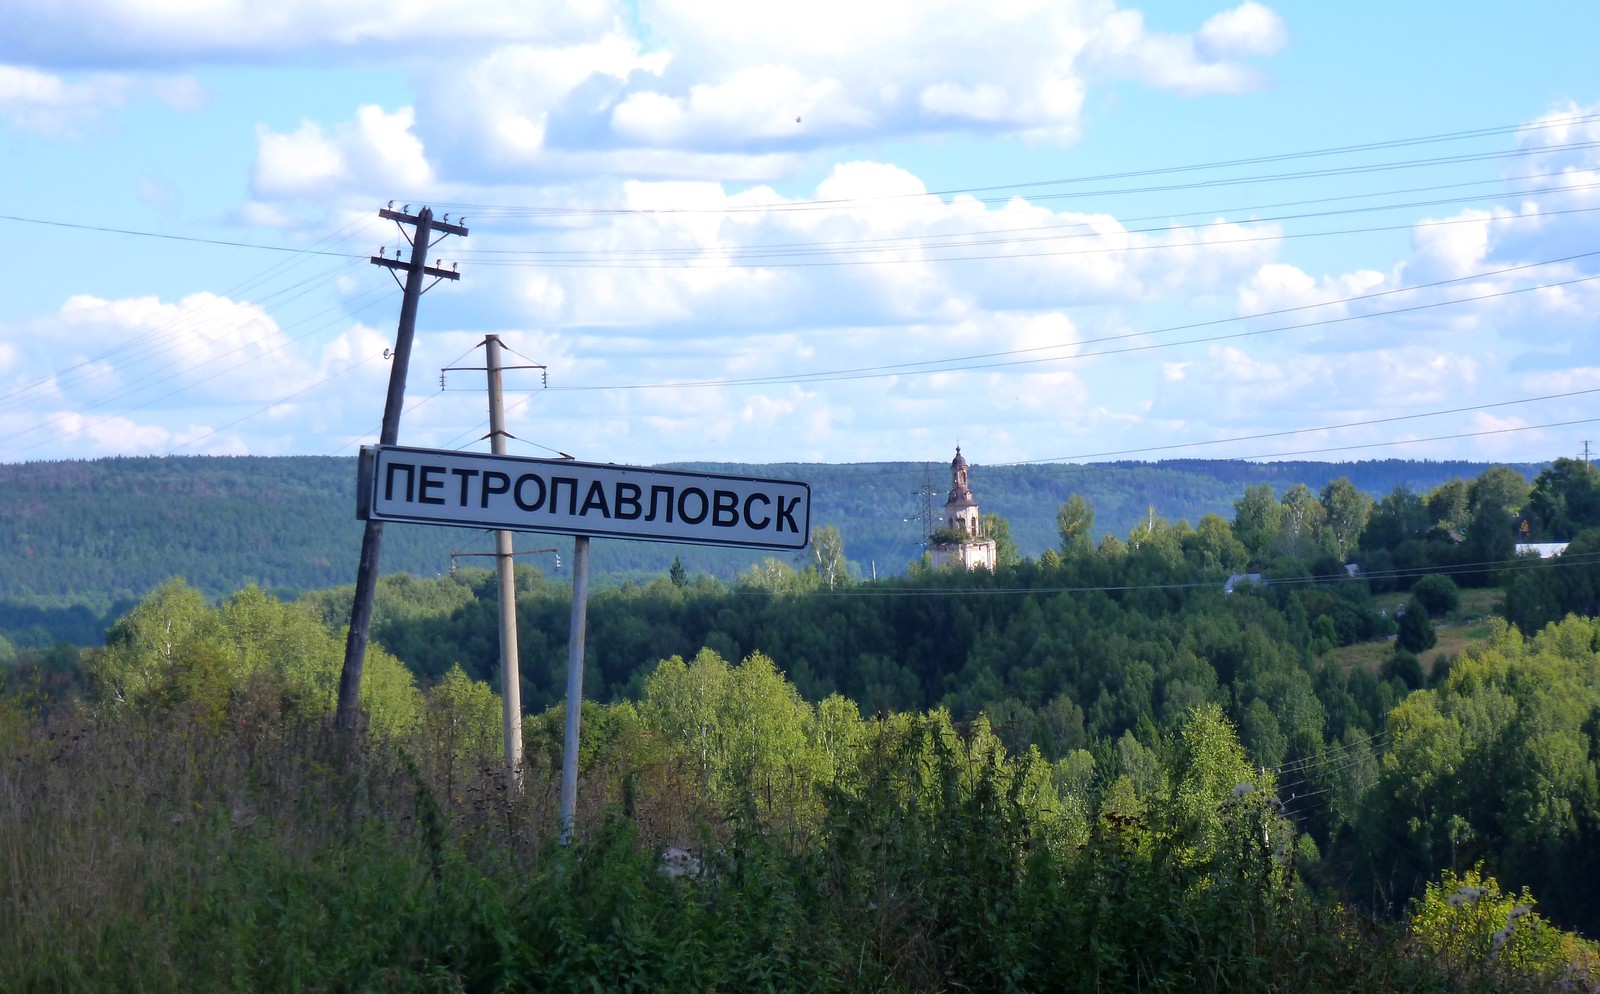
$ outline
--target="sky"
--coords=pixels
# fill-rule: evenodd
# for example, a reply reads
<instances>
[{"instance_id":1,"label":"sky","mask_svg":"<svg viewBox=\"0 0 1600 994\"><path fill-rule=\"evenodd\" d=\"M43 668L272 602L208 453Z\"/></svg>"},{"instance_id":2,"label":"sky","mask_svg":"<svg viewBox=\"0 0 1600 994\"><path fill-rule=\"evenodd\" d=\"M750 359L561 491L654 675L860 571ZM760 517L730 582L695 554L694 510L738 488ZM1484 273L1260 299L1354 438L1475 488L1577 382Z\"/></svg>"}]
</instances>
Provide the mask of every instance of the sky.
<instances>
[{"instance_id":1,"label":"sky","mask_svg":"<svg viewBox=\"0 0 1600 994\"><path fill-rule=\"evenodd\" d=\"M0 76L0 462L157 455L351 455L378 435L401 296L394 275L369 260L405 243L379 208L430 209L469 228L428 251L462 276L422 296L399 441L434 448L486 448L485 335L507 345L506 414L511 453L623 463L944 461L958 444L975 464L1182 458L1546 460L1600 449L1600 75L1592 69L1600 3L1572 2L1117 3L1106 0L882 1L572 0L320 0L8 0Z\"/></svg>"}]
</instances>

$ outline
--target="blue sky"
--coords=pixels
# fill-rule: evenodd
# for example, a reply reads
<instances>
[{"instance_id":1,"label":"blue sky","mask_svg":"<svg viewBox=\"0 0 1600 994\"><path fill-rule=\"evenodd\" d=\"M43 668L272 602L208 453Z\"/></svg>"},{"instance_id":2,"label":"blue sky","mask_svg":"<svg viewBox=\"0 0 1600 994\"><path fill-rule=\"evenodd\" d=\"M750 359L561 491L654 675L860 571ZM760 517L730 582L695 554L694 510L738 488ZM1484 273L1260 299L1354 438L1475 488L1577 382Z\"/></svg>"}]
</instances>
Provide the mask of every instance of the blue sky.
<instances>
[{"instance_id":1,"label":"blue sky","mask_svg":"<svg viewBox=\"0 0 1600 994\"><path fill-rule=\"evenodd\" d=\"M391 199L466 215L471 235L436 247L465 277L424 297L401 440L418 446L474 447L487 428L480 374L439 369L482 364L478 343L491 332L549 375L510 374L512 451L618 462L944 460L957 440L977 463L1135 457L1548 459L1600 445L1600 360L1594 351L1600 293L1600 81L1591 68L1600 4L1118 4L1096 0L775 4L703 0L437 3L283 1L266 16L241 3L17 0L0 51L0 230L9 245L0 308L0 461L162 454L349 454L377 433L399 296L390 276L364 259L400 237L375 211Z\"/></svg>"}]
</instances>

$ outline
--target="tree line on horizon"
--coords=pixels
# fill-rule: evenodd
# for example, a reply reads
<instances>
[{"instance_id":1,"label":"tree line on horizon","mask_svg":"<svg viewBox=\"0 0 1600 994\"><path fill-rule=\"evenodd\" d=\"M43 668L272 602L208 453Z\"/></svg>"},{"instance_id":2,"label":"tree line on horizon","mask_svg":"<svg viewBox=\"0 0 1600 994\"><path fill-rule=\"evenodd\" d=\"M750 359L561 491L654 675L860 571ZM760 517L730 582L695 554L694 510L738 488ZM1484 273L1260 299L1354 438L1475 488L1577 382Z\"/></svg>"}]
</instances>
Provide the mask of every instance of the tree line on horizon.
<instances>
[{"instance_id":1,"label":"tree line on horizon","mask_svg":"<svg viewBox=\"0 0 1600 994\"><path fill-rule=\"evenodd\" d=\"M0 543L16 553L0 559L0 637L40 649L56 643L96 644L109 624L165 579L179 574L215 598L252 583L285 598L351 580L362 530L354 515L355 460L330 457L166 457L0 465ZM1020 552L1035 557L1056 545L1054 512L1074 492L1090 500L1097 512L1097 534L1125 536L1153 505L1170 518L1196 521L1212 511L1229 517L1242 486L1268 483L1280 491L1302 482L1315 491L1342 474L1366 493L1380 496L1403 484L1423 493L1453 477L1470 478L1485 470L1485 464L1380 460L1342 464L1175 460L1166 462L974 467L982 509L1004 516ZM741 466L696 463L698 469L805 479L813 485L814 521L837 525L849 538L848 570L858 578L901 573L921 548L924 501L914 493L926 482L940 501L945 480L941 464L898 464ZM762 559L759 552L606 540L592 545L591 574L598 583L643 582L666 571L676 556L692 575L707 574L728 582ZM483 560L451 554L489 551L490 543L476 530L390 524L384 541L384 569L430 578ZM570 540L530 535L518 548L551 550L530 560L550 575L562 575L556 561L570 561ZM1543 467L1519 464L1511 468L1530 478Z\"/></svg>"}]
</instances>

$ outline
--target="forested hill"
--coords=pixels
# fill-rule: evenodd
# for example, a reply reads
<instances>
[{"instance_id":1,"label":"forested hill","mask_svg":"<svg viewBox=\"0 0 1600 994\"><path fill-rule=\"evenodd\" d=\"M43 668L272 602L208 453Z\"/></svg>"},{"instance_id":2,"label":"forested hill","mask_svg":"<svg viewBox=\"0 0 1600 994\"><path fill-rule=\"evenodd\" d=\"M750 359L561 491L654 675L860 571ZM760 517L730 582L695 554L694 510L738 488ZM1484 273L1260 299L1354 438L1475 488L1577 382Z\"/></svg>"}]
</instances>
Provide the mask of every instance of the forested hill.
<instances>
[{"instance_id":1,"label":"forested hill","mask_svg":"<svg viewBox=\"0 0 1600 994\"><path fill-rule=\"evenodd\" d=\"M1267 483L1280 495L1298 482L1315 491L1342 476L1377 499L1402 486L1421 494L1451 479L1472 479L1492 464L1461 461L1256 462L1195 460L994 466L972 464L970 485L982 511L1006 518L1021 555L1032 557L1058 544L1056 513L1062 503L1075 492L1085 497L1095 510L1095 538L1108 534L1123 537L1152 510L1162 518L1195 522L1209 512L1233 519L1235 503L1247 487ZM807 480L813 490L813 526L835 524L842 530L848 558L867 576L875 562L879 574L901 572L920 552L925 501L917 492L928 486L936 524L950 486L949 462L850 464L764 464L688 463L672 465L679 469ZM1542 463L1508 464L1531 480L1544 467ZM672 551L655 556L670 564Z\"/></svg>"},{"instance_id":2,"label":"forested hill","mask_svg":"<svg viewBox=\"0 0 1600 994\"><path fill-rule=\"evenodd\" d=\"M159 582L178 574L212 596L253 584L285 595L351 582L362 530L354 515L355 458L313 457L167 457L0 464L0 632L23 645L63 639L81 644L97 640L106 623ZM1152 507L1162 518L1195 520L1211 511L1232 518L1234 502L1250 484L1269 483L1279 492L1298 482L1316 489L1341 475L1378 497L1401 485L1419 491L1482 472L1483 463L1390 460L1342 463L1176 460L1162 462L972 467L972 486L983 510L1006 517L1022 555L1034 556L1057 543L1055 511L1071 493L1081 493L1095 506L1097 532L1123 535ZM927 488L936 515L949 487L948 463L942 461L859 464L684 464L677 468L806 480L813 488L813 526L835 524L843 533L847 556L862 574L900 572L919 555ZM687 571L729 578L762 557L758 553L605 540L594 544L593 568L600 579L662 574L679 555ZM391 524L385 531L383 569L430 577L450 570L452 552L490 549L482 532ZM518 549L557 548L564 561L568 543L526 535ZM526 559L548 574L555 568L554 553ZM1540 467L1531 464L1514 467L1531 477Z\"/></svg>"}]
</instances>

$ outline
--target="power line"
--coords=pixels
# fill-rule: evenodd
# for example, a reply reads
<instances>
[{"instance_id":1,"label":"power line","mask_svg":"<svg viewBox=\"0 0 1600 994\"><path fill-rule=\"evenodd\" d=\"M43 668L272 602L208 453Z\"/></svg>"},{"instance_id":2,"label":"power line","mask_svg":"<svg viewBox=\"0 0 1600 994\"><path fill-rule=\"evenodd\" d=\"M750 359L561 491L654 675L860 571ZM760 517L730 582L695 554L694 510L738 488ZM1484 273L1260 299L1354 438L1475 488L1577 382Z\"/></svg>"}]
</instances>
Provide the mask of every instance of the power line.
<instances>
[{"instance_id":1,"label":"power line","mask_svg":"<svg viewBox=\"0 0 1600 994\"><path fill-rule=\"evenodd\" d=\"M328 256L342 258L365 258L357 254L290 246L273 245L181 235L143 230L108 227L12 215L0 214L0 220L54 227L192 243L306 255Z\"/></svg>"},{"instance_id":2,"label":"power line","mask_svg":"<svg viewBox=\"0 0 1600 994\"><path fill-rule=\"evenodd\" d=\"M1334 757L1341 753L1346 753L1362 746L1371 747L1374 743L1387 737L1386 729L1360 740L1341 744L1332 748L1325 749L1315 757L1311 757L1292 763L1283 764L1273 770L1274 774L1281 775L1318 765L1325 760L1334 761L1327 757Z\"/></svg>"},{"instance_id":3,"label":"power line","mask_svg":"<svg viewBox=\"0 0 1600 994\"><path fill-rule=\"evenodd\" d=\"M1189 442L1048 458L1019 463L1004 463L990 464L1000 466L1040 464L1050 462L1072 461L1210 446L1246 441L1253 441L1357 427L1363 427L1452 414L1468 413L1510 406L1589 395L1600 392L1600 388L1587 389L1456 408L1385 417L1359 421L1210 440Z\"/></svg>"},{"instance_id":4,"label":"power line","mask_svg":"<svg viewBox=\"0 0 1600 994\"><path fill-rule=\"evenodd\" d=\"M117 413L84 423L29 445L10 450L15 453L26 452L78 434L164 400L168 400L202 384L244 367L264 356L269 355L337 323L337 319L313 327L239 363L225 367L168 393L154 396L132 406L121 408ZM168 382L218 361L246 350L256 342L251 341L189 368L151 379L90 403L83 410L92 410L113 401ZM349 313L359 314L386 297L391 291L378 287L365 291L355 299L376 295L373 300ZM43 421L13 433L13 438L37 432L57 425L60 415L53 415ZM342 304L327 308L313 317L336 311L344 312L347 305Z\"/></svg>"},{"instance_id":5,"label":"power line","mask_svg":"<svg viewBox=\"0 0 1600 994\"><path fill-rule=\"evenodd\" d=\"M36 380L0 397L0 411L9 410L43 399L43 388L58 389L64 385L70 385L92 375L99 364L113 358L136 362L141 359L155 356L164 343L163 336L186 333L207 327L207 315L202 312L179 312L171 320L122 342L91 357L75 363L58 373ZM282 288L252 303L259 307L273 301L286 303L307 295L337 274L353 267L354 263L343 263L290 286ZM253 319L248 315L234 313L233 320L225 328L212 325L219 333L242 326ZM233 351L239 351L254 343L246 341ZM101 396L95 404L105 404L109 399ZM228 295L217 295L220 301L229 302ZM126 394L133 387L125 385L120 392Z\"/></svg>"},{"instance_id":6,"label":"power line","mask_svg":"<svg viewBox=\"0 0 1600 994\"><path fill-rule=\"evenodd\" d=\"M220 426L174 446L167 452L169 456L175 454L178 450L190 447L261 414L265 413L290 400L310 392L361 367L379 357L376 353L366 357L322 378L306 387L273 401L265 406L224 425Z\"/></svg>"},{"instance_id":7,"label":"power line","mask_svg":"<svg viewBox=\"0 0 1600 994\"><path fill-rule=\"evenodd\" d=\"M0 394L0 402L61 382L63 377L122 353L165 332L181 326L192 317L180 313L170 321L109 348L48 376L26 383ZM276 263L220 292L217 296L226 300L241 295L277 276L286 273L306 260L307 256L303 254ZM318 239L313 245L331 245L347 242L359 234L351 229L369 227L372 221L359 219L350 222ZM291 291L330 277L344 269L350 268L351 263L342 263L298 283L276 290L254 303L262 305Z\"/></svg>"},{"instance_id":8,"label":"power line","mask_svg":"<svg viewBox=\"0 0 1600 994\"><path fill-rule=\"evenodd\" d=\"M1223 582L1219 577L1206 580L1147 584L999 587L966 586L918 587L876 585L806 591L809 597L876 598L978 596L1021 596L1038 594L1130 593L1134 592L1221 589ZM1340 584L1378 580L1416 579L1427 575L1466 576L1505 572L1518 572L1546 568L1569 568L1600 564L1600 553L1588 554L1565 554L1554 559L1533 561L1487 561L1444 567L1401 568L1366 572L1353 577L1343 572L1311 576L1267 577L1267 586L1300 586L1324 583ZM727 591L734 595L771 596L767 589L735 587Z\"/></svg>"},{"instance_id":9,"label":"power line","mask_svg":"<svg viewBox=\"0 0 1600 994\"><path fill-rule=\"evenodd\" d=\"M796 261L788 257L841 253L835 252L785 253L751 261L736 250L711 259L613 259L610 254L577 260L550 258L526 261L502 260L478 260L480 264L505 268L589 269L610 270L795 269L997 261L1181 250L1290 240L1415 230L1419 228L1483 223L1485 218L1465 217L1308 232L1276 232L1227 238L1206 238L1199 242L1161 241L1101 247L926 257L838 258L815 261ZM1216 222L1206 225L1183 225L1054 236L1047 240L1070 238L1101 238L1108 241L1141 234L1204 233L1224 225L1235 227L1258 223L1253 220L1234 222ZM1579 207L1517 214L1516 220L1600 212L1600 207ZM902 252L909 246L892 246L883 248L857 250L852 254ZM975 244L1020 244L1018 239L1007 239ZM710 250L702 250L700 255L716 254Z\"/></svg>"},{"instance_id":10,"label":"power line","mask_svg":"<svg viewBox=\"0 0 1600 994\"><path fill-rule=\"evenodd\" d=\"M1207 215L1214 219L1198 224L1172 224L1172 215L1123 219L1115 230L1098 229L1091 221L1069 221L1022 227L872 238L724 246L651 247L626 249L488 249L473 259L483 265L518 268L614 269L799 268L982 261L1193 248L1193 243L1173 241L1081 249L902 258L838 258L820 262L791 261L818 256L857 256L906 252L915 249L936 252L996 245L1015 246L1033 242L1091 239L1110 241L1138 235L1168 235L1211 232L1223 225L1257 225L1477 202L1484 197L1473 196L1247 218L1232 222L1217 218L1226 211L1192 211L1177 217ZM1206 246L1377 233L1439 226L1482 223L1482 218L1449 218L1311 232L1286 232L1204 241ZM1600 187L1600 183L1583 183L1551 189L1500 191L1502 196L1583 192ZM1521 212L1514 217L1519 220L1594 212L1597 207ZM1126 227L1131 223L1161 219L1163 224L1146 227ZM1024 238L1000 236L1039 233Z\"/></svg>"},{"instance_id":11,"label":"power line","mask_svg":"<svg viewBox=\"0 0 1600 994\"><path fill-rule=\"evenodd\" d=\"M556 391L589 391L673 389L780 384L797 384L990 369L1083 359L1237 339L1396 315L1600 280L1600 274L1452 299L1239 332L1066 355L963 365L947 365L975 359L990 359L1141 338L1181 331L1229 324L1440 287L1596 255L1600 252L1588 252L1558 260L1529 264L1411 287L1402 287L1323 302L1080 341L960 357L811 373L691 381L552 387Z\"/></svg>"},{"instance_id":12,"label":"power line","mask_svg":"<svg viewBox=\"0 0 1600 994\"><path fill-rule=\"evenodd\" d=\"M1113 455L1135 454L1162 449L1229 444L1233 442L1303 434L1376 424L1381 424L1496 408L1600 393L1600 388L1490 403L1484 405L1418 413L1344 424L1304 428L1242 437L1073 456L1053 457L988 464L988 468L1049 467L1054 463ZM1386 440L1304 450L1279 452L1248 456L1218 457L1240 461L1262 458L1375 448L1511 433L1600 422L1599 418L1502 428L1422 438ZM873 474L856 474L852 480L909 476L912 470L888 470ZM445 447L480 431L481 425L455 436ZM535 394L528 394L510 410L527 403Z\"/></svg>"},{"instance_id":13,"label":"power line","mask_svg":"<svg viewBox=\"0 0 1600 994\"><path fill-rule=\"evenodd\" d=\"M1600 119L1598 114L1583 114L1524 123L1360 144L1128 171L1009 183L980 187L965 187L910 194L895 194L878 197L796 201L781 205L746 205L718 208L553 208L454 202L443 206L506 217L520 216L545 217L674 214L718 214L827 209L850 205L889 204L991 192L1148 177L1322 157L1537 131L1586 123ZM1300 174L1240 178L1171 186L1087 191L1060 196L1102 196L1136 192L1160 192L1283 178L1312 178L1345 171L1313 171ZM1596 143L1580 142L1541 146L1510 152L1480 153L1485 157L1539 154L1590 147ZM1474 157L1440 157L1432 159L1354 167L1350 171L1383 170L1413 165L1469 162ZM987 203L1008 198L975 198Z\"/></svg>"},{"instance_id":14,"label":"power line","mask_svg":"<svg viewBox=\"0 0 1600 994\"><path fill-rule=\"evenodd\" d=\"M1244 460L1295 455L1308 455L1332 452L1374 448L1471 438L1485 437L1551 428L1568 427L1600 422L1600 417L1596 417L1531 425L1527 425L1435 436L1424 438L1403 439L1332 446L1317 448L1231 457Z\"/></svg>"}]
</instances>

